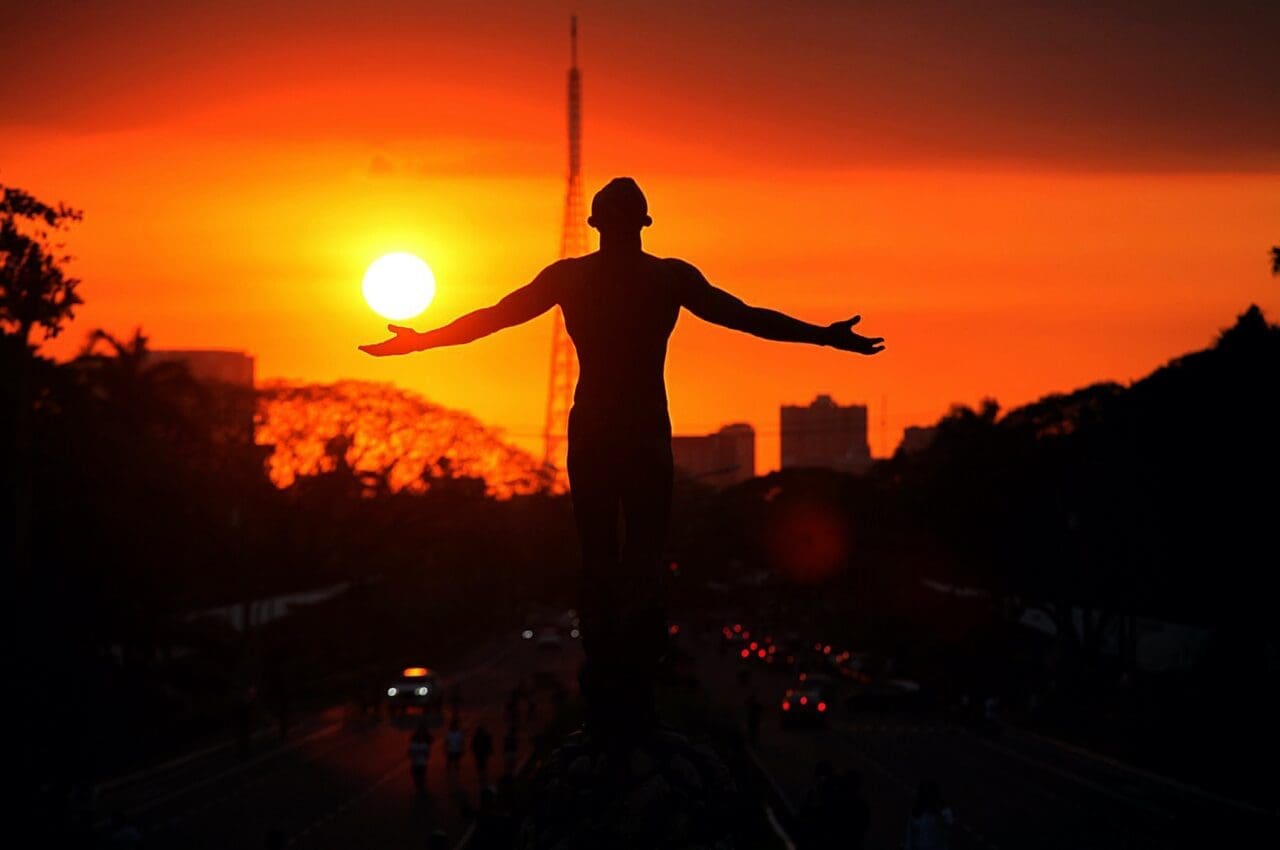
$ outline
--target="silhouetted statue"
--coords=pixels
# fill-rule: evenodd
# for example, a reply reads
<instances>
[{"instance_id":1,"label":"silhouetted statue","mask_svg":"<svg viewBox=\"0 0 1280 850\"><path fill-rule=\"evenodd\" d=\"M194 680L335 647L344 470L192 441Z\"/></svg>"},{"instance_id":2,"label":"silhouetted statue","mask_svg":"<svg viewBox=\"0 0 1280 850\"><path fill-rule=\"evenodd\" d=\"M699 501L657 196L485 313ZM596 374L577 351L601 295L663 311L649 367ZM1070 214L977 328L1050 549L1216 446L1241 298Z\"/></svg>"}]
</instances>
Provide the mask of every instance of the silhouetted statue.
<instances>
[{"instance_id":1,"label":"silhouetted statue","mask_svg":"<svg viewBox=\"0 0 1280 850\"><path fill-rule=\"evenodd\" d=\"M588 223L600 232L600 251L579 258L563 259L542 270L533 281L492 306L469 313L444 327L423 333L391 324L392 338L360 349L375 356L395 355L468 342L534 318L559 304L578 356L580 372L569 422L568 471L584 569L581 611L586 662L582 683L593 723L612 732L642 732L653 722L652 686L668 635L660 595L660 561L668 523L673 477L670 422L663 374L667 344L682 306L707 321L767 339L821 345L868 355L883 351L882 338L866 338L852 331L860 316L823 326L807 323L778 312L749 305L709 283L695 267L679 259L655 257L642 251L641 230L652 223L643 193L631 178L616 178L595 195ZM620 540L618 515L622 516L625 533Z\"/></svg>"}]
</instances>

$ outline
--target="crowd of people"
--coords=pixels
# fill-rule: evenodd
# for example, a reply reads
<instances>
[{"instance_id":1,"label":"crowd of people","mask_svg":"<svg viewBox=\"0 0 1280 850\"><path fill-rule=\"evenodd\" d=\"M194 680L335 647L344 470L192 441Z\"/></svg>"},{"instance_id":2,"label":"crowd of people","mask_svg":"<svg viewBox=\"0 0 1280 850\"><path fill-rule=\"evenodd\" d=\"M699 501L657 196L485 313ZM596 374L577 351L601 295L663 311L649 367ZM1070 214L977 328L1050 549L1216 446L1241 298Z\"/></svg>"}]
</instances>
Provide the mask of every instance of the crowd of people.
<instances>
[{"instance_id":1,"label":"crowd of people","mask_svg":"<svg viewBox=\"0 0 1280 850\"><path fill-rule=\"evenodd\" d=\"M449 721L442 737L446 776L456 779L461 773L468 749L474 761L477 777L483 789L492 789L490 763L496 752L495 736L483 721L478 722L468 731L463 728L461 712L461 690L455 685L449 700ZM521 746L521 718L531 722L536 715L536 701L522 679L514 688L506 704L507 727L502 739L502 778L511 778L518 771ZM420 796L428 794L428 769L436 738L432 731L431 714L423 714L410 737L406 752L415 789Z\"/></svg>"}]
</instances>

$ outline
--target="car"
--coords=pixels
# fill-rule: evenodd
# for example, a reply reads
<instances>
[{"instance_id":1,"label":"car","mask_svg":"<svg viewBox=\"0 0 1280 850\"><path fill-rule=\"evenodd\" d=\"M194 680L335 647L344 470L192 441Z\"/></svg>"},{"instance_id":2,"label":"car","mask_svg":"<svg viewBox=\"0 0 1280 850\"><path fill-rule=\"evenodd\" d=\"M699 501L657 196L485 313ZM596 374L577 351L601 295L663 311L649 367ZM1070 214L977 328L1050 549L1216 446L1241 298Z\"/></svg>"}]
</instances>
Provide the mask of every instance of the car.
<instances>
[{"instance_id":1,"label":"car","mask_svg":"<svg viewBox=\"0 0 1280 850\"><path fill-rule=\"evenodd\" d=\"M443 687L437 674L428 667L404 667L400 675L391 682L386 690L386 700L394 713L402 713L411 707L426 712L439 709L443 695Z\"/></svg>"},{"instance_id":2,"label":"car","mask_svg":"<svg viewBox=\"0 0 1280 850\"><path fill-rule=\"evenodd\" d=\"M832 692L832 683L829 677L816 674L802 674L792 686L786 689L780 703L780 716L782 728L792 728L803 725L814 726L825 726L833 703Z\"/></svg>"},{"instance_id":3,"label":"car","mask_svg":"<svg viewBox=\"0 0 1280 850\"><path fill-rule=\"evenodd\" d=\"M537 630L535 638L535 644L538 649L543 650L560 650L563 646L563 639L558 628L554 626L544 626Z\"/></svg>"}]
</instances>

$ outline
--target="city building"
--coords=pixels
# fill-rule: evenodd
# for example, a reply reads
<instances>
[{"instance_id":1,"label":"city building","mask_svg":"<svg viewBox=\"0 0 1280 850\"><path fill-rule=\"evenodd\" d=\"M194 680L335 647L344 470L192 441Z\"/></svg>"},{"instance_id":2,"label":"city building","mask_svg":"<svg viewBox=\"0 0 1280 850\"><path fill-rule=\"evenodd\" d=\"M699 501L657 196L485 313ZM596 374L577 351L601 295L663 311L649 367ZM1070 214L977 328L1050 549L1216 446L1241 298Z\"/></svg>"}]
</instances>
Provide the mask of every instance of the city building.
<instances>
[{"instance_id":1,"label":"city building","mask_svg":"<svg viewBox=\"0 0 1280 850\"><path fill-rule=\"evenodd\" d=\"M672 449L677 476L690 478L717 487L725 487L745 481L755 476L755 431L749 424L737 423L724 426L715 433L699 436L673 436Z\"/></svg>"},{"instance_id":2,"label":"city building","mask_svg":"<svg viewBox=\"0 0 1280 850\"><path fill-rule=\"evenodd\" d=\"M210 401L215 405L211 412L220 437L230 442L254 443L256 402L255 387L255 362L253 357L241 351L202 349L189 350L173 349L162 349L148 351L148 363L153 364L175 362L185 365L192 377L214 390Z\"/></svg>"},{"instance_id":3,"label":"city building","mask_svg":"<svg viewBox=\"0 0 1280 850\"><path fill-rule=\"evenodd\" d=\"M934 426L908 426L904 430L903 436L897 451L902 454L914 454L924 450L933 442L938 429Z\"/></svg>"},{"instance_id":4,"label":"city building","mask_svg":"<svg viewBox=\"0 0 1280 850\"><path fill-rule=\"evenodd\" d=\"M819 395L809 406L795 406L785 405L781 407L781 468L820 467L861 474L869 468L872 462L867 432L868 414L866 405L839 406L829 395Z\"/></svg>"},{"instance_id":5,"label":"city building","mask_svg":"<svg viewBox=\"0 0 1280 850\"><path fill-rule=\"evenodd\" d=\"M254 358L241 351L208 349L162 349L148 351L148 358L151 363L180 362L186 366L193 377L200 381L253 389L255 385Z\"/></svg>"}]
</instances>

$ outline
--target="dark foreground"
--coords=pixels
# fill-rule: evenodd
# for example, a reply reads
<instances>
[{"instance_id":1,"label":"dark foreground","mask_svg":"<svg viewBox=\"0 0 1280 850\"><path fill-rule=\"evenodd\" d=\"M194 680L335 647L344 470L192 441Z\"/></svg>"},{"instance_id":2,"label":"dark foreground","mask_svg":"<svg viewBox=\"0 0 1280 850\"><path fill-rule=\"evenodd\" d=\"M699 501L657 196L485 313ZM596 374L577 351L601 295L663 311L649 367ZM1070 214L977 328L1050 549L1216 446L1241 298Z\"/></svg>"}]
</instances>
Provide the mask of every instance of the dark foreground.
<instances>
[{"instance_id":1,"label":"dark foreground","mask_svg":"<svg viewBox=\"0 0 1280 850\"><path fill-rule=\"evenodd\" d=\"M864 846L876 850L901 848L915 788L926 778L937 780L955 816L953 848L1152 848L1226 846L1239 837L1272 833L1275 815L1017 728L973 729L935 711L850 711L840 704L824 728L780 729L777 700L791 676L756 667L744 681L736 656L719 654L713 637L682 636L689 701L715 716L721 729L743 729L747 695L754 690L765 706L755 745L716 742L733 768L750 811L742 847L783 847L793 840L804 847L814 766L822 760L862 775L861 795L870 813ZM442 727L436 727L425 796L416 795L405 752L414 723L337 707L302 720L284 741L272 734L259 738L248 756L224 746L100 787L95 838L107 846L161 848L291 847L366 848L479 847L474 827L482 783L469 748L458 772L446 771ZM515 760L504 760L501 741L508 728L508 699L517 682L560 681L572 690L580 653L575 641L558 650L538 649L532 641L516 640L487 650L482 660L455 677L464 684L460 723L469 735L481 723L494 735L496 747L484 781L498 785L507 763L535 773L534 742L549 726L555 738L573 726L574 718L558 715L545 687L516 712L520 746ZM512 822L537 813L516 809Z\"/></svg>"},{"instance_id":2,"label":"dark foreground","mask_svg":"<svg viewBox=\"0 0 1280 850\"><path fill-rule=\"evenodd\" d=\"M772 781L784 824L797 836L805 830L804 802L814 783L813 768L820 760L830 761L837 770L854 770L862 776L861 792L871 811L865 845L868 850L894 850L901 847L916 788L927 778L938 782L956 818L951 846L981 848L1154 848L1233 846L1233 840L1276 834L1277 816L1252 805L1238 802L1009 725L990 730L958 723L941 711L848 711L843 705L833 708L826 728L781 729L777 699L792 676L756 667L743 682L737 656L720 656L711 637L689 644L697 673L722 710L744 722L747 695L754 690L765 705L754 754Z\"/></svg>"}]
</instances>

